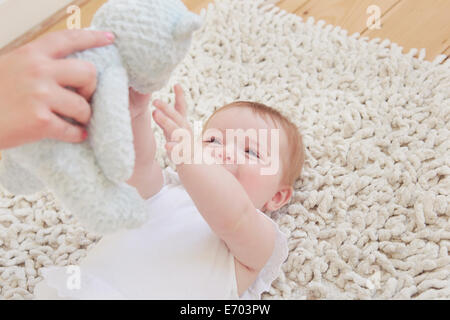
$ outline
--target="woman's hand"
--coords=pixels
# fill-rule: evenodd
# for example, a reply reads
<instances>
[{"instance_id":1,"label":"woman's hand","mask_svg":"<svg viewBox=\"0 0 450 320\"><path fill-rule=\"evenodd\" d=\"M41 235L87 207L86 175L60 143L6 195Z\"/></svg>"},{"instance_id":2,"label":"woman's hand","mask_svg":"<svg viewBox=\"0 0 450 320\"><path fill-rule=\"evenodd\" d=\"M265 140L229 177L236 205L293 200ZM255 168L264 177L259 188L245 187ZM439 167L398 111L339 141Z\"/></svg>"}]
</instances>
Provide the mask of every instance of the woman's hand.
<instances>
[{"instance_id":1,"label":"woman's hand","mask_svg":"<svg viewBox=\"0 0 450 320\"><path fill-rule=\"evenodd\" d=\"M111 44L115 38L110 32L80 30L66 30L48 34L0 57L0 149L12 147L46 138L51 138L69 142L82 142L87 136L87 132L83 127L74 125L60 118L57 114L71 118L84 125L88 123L91 115L91 110L88 102L96 87L96 69L92 63L76 59L61 59L74 52ZM65 87L75 88L76 92L70 90Z\"/></svg>"},{"instance_id":2,"label":"woman's hand","mask_svg":"<svg viewBox=\"0 0 450 320\"><path fill-rule=\"evenodd\" d=\"M187 107L182 87L178 84L174 85L175 98L175 103L174 107L170 107L165 103L159 100L155 100L153 104L157 109L152 112L153 118L163 131L166 141L165 147L171 160L175 162L172 158L172 150L177 144L181 142L183 143L190 142L190 146L189 144L182 146L185 148L191 148L191 153L192 155L193 136L192 129L187 118ZM183 140L178 133L182 132L186 138L189 137L190 141ZM176 130L178 134L173 135ZM185 130L183 132L179 129Z\"/></svg>"}]
</instances>

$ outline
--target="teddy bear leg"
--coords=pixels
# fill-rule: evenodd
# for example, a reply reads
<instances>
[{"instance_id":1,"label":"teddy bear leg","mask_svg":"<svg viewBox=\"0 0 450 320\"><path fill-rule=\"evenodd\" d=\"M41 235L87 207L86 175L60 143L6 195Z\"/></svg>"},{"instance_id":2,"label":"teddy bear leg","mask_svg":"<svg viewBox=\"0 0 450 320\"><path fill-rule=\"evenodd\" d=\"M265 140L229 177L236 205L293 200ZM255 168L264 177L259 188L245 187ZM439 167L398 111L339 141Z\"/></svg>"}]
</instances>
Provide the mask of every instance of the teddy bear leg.
<instances>
[{"instance_id":1,"label":"teddy bear leg","mask_svg":"<svg viewBox=\"0 0 450 320\"><path fill-rule=\"evenodd\" d=\"M35 162L36 172L49 190L54 195L61 207L74 215L84 228L91 232L103 234L111 233L120 229L137 227L146 221L147 217L146 204L135 188L125 183L115 184L104 175L98 164L88 141L76 144L71 144L59 141L47 140L39 142L38 147L26 151L27 159L32 155Z\"/></svg>"},{"instance_id":2,"label":"teddy bear leg","mask_svg":"<svg viewBox=\"0 0 450 320\"><path fill-rule=\"evenodd\" d=\"M5 152L2 156L2 158L0 161L0 184L8 191L13 194L18 195L27 195L35 193L41 191L44 187L43 183L37 178L15 161Z\"/></svg>"}]
</instances>

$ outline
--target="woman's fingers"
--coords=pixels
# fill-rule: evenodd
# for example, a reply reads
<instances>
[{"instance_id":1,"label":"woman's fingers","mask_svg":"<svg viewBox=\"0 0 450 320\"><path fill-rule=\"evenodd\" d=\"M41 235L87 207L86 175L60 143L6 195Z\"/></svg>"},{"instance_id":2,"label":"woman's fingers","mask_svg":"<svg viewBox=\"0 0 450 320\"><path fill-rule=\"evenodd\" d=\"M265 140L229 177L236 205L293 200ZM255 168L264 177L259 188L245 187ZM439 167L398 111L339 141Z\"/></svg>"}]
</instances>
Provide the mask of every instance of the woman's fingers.
<instances>
[{"instance_id":1,"label":"woman's fingers","mask_svg":"<svg viewBox=\"0 0 450 320\"><path fill-rule=\"evenodd\" d=\"M89 104L83 97L72 91L60 87L56 87L53 91L53 94L49 96L47 102L50 107L51 111L58 113L60 115L68 117L73 119L82 124L88 124L91 114L91 109Z\"/></svg>"},{"instance_id":2,"label":"woman's fingers","mask_svg":"<svg viewBox=\"0 0 450 320\"><path fill-rule=\"evenodd\" d=\"M89 101L96 88L97 80L97 72L95 66L90 62L77 59L65 59L61 60L56 60L51 62L52 66L51 71L53 77L58 84L63 87L71 87L76 89L79 94Z\"/></svg>"},{"instance_id":3,"label":"woman's fingers","mask_svg":"<svg viewBox=\"0 0 450 320\"><path fill-rule=\"evenodd\" d=\"M56 59L63 58L72 53L85 50L91 48L103 46L113 43L114 39L114 35L110 32L87 30L64 30L62 31L49 33L42 37L28 44L38 52L46 53L48 55Z\"/></svg>"},{"instance_id":4,"label":"woman's fingers","mask_svg":"<svg viewBox=\"0 0 450 320\"><path fill-rule=\"evenodd\" d=\"M53 113L49 111L48 118L48 123L45 128L46 130L45 137L67 142L72 143L78 143L84 141L87 137L87 132L85 128L71 124Z\"/></svg>"}]
</instances>

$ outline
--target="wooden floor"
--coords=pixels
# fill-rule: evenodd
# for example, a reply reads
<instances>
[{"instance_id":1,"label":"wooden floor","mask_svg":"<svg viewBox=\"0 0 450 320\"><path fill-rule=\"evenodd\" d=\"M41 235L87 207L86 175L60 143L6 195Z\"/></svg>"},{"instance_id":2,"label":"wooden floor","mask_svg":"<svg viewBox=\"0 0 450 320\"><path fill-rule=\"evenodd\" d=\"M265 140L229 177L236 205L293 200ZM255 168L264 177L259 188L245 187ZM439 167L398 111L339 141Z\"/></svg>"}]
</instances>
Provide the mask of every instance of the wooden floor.
<instances>
[{"instance_id":1,"label":"wooden floor","mask_svg":"<svg viewBox=\"0 0 450 320\"><path fill-rule=\"evenodd\" d=\"M405 48L403 52L407 52L412 48L426 48L426 60L432 60L438 54L450 55L450 0L281 0L276 5L285 10L300 16L304 19L312 16L317 20L323 19L328 23L340 26L351 34L357 32L370 38L387 38ZM107 0L90 0L81 6L82 27L88 26L95 11ZM368 6L376 5L380 10L381 29L368 29L367 20L374 15L374 11L368 11ZM182 0L191 11L198 13L205 7L214 0ZM44 32L59 30L66 28L66 21L63 19Z\"/></svg>"},{"instance_id":2,"label":"wooden floor","mask_svg":"<svg viewBox=\"0 0 450 320\"><path fill-rule=\"evenodd\" d=\"M450 52L450 25L449 21L450 13L450 0L281 0L277 4L280 8L300 16L304 19L312 16L317 20L323 19L328 23L340 26L351 34L357 32L370 38L388 38L404 47L404 52L408 52L410 48L426 48L427 53L425 58L432 61L437 54L446 54L448 59ZM54 19L45 22L41 30L30 35L23 37L23 41L15 41L14 47L22 44L48 32L66 29L66 17L64 11L59 21ZM95 11L107 0L77 0L81 9L81 27L88 27ZM377 30L368 29L366 22L369 16L367 10L370 5L375 5L380 8L381 24L381 29ZM198 13L205 7L214 0L182 0L191 11Z\"/></svg>"}]
</instances>

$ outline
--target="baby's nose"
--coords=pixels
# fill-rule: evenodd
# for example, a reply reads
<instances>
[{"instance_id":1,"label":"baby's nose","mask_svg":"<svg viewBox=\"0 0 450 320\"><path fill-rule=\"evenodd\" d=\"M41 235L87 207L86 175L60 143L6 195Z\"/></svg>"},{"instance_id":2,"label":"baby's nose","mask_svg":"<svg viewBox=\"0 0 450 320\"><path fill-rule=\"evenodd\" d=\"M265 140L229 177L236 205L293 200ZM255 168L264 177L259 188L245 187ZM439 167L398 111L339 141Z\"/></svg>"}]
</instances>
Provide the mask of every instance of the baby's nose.
<instances>
[{"instance_id":1,"label":"baby's nose","mask_svg":"<svg viewBox=\"0 0 450 320\"><path fill-rule=\"evenodd\" d=\"M217 150L215 150L216 159L221 160L223 164L224 163L232 163L234 159L234 146L223 146L223 147Z\"/></svg>"}]
</instances>

